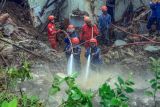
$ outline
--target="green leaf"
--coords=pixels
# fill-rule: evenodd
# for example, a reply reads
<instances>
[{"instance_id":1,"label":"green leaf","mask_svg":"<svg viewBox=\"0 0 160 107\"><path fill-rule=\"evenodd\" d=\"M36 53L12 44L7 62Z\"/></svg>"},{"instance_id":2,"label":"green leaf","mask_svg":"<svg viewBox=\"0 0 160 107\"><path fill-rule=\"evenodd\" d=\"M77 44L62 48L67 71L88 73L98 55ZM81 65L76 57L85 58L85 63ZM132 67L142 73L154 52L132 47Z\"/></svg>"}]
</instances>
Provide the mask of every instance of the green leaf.
<instances>
[{"instance_id":1,"label":"green leaf","mask_svg":"<svg viewBox=\"0 0 160 107\"><path fill-rule=\"evenodd\" d=\"M125 90L127 93L131 93L134 92L133 88L126 86Z\"/></svg>"},{"instance_id":2,"label":"green leaf","mask_svg":"<svg viewBox=\"0 0 160 107\"><path fill-rule=\"evenodd\" d=\"M127 103L123 102L120 107L129 107L129 105Z\"/></svg>"},{"instance_id":3,"label":"green leaf","mask_svg":"<svg viewBox=\"0 0 160 107\"><path fill-rule=\"evenodd\" d=\"M115 106L119 106L120 104L120 99L116 98L112 98L111 103L111 105Z\"/></svg>"},{"instance_id":4,"label":"green leaf","mask_svg":"<svg viewBox=\"0 0 160 107\"><path fill-rule=\"evenodd\" d=\"M159 86L158 84L157 89L160 90L160 85Z\"/></svg>"},{"instance_id":5,"label":"green leaf","mask_svg":"<svg viewBox=\"0 0 160 107\"><path fill-rule=\"evenodd\" d=\"M81 97L81 95L77 93L75 93L71 95L72 99L75 100L79 100Z\"/></svg>"},{"instance_id":6,"label":"green leaf","mask_svg":"<svg viewBox=\"0 0 160 107\"><path fill-rule=\"evenodd\" d=\"M69 77L76 78L78 77L78 73L76 72L70 75L72 76Z\"/></svg>"},{"instance_id":7,"label":"green leaf","mask_svg":"<svg viewBox=\"0 0 160 107\"><path fill-rule=\"evenodd\" d=\"M129 80L128 80L125 82L126 84L132 86L130 85L135 85L133 81Z\"/></svg>"},{"instance_id":8,"label":"green leaf","mask_svg":"<svg viewBox=\"0 0 160 107\"><path fill-rule=\"evenodd\" d=\"M151 86L154 90L155 89L157 88L157 83L155 82L154 83L153 82Z\"/></svg>"},{"instance_id":9,"label":"green leaf","mask_svg":"<svg viewBox=\"0 0 160 107\"><path fill-rule=\"evenodd\" d=\"M120 77L118 77L118 81L120 85L121 83L121 85L124 84L124 80Z\"/></svg>"},{"instance_id":10,"label":"green leaf","mask_svg":"<svg viewBox=\"0 0 160 107\"><path fill-rule=\"evenodd\" d=\"M10 104L6 101L4 101L1 106L2 107L10 107L8 105Z\"/></svg>"},{"instance_id":11,"label":"green leaf","mask_svg":"<svg viewBox=\"0 0 160 107\"><path fill-rule=\"evenodd\" d=\"M149 91L145 91L145 95L150 96L154 97L153 96L153 92Z\"/></svg>"},{"instance_id":12,"label":"green leaf","mask_svg":"<svg viewBox=\"0 0 160 107\"><path fill-rule=\"evenodd\" d=\"M58 86L52 86L52 88L50 88L49 93L52 95L54 95L61 90L60 89Z\"/></svg>"},{"instance_id":13,"label":"green leaf","mask_svg":"<svg viewBox=\"0 0 160 107\"><path fill-rule=\"evenodd\" d=\"M78 88L73 88L71 91L72 95L71 93L71 98L74 100L79 100L80 99L82 94Z\"/></svg>"},{"instance_id":14,"label":"green leaf","mask_svg":"<svg viewBox=\"0 0 160 107\"><path fill-rule=\"evenodd\" d=\"M70 77L66 77L65 80L67 84L70 88L74 87L75 83L75 78Z\"/></svg>"},{"instance_id":15,"label":"green leaf","mask_svg":"<svg viewBox=\"0 0 160 107\"><path fill-rule=\"evenodd\" d=\"M16 98L14 98L10 103L9 101L8 107L17 107L18 103L18 102Z\"/></svg>"},{"instance_id":16,"label":"green leaf","mask_svg":"<svg viewBox=\"0 0 160 107\"><path fill-rule=\"evenodd\" d=\"M156 83L156 79L152 79L149 81L151 84Z\"/></svg>"}]
</instances>

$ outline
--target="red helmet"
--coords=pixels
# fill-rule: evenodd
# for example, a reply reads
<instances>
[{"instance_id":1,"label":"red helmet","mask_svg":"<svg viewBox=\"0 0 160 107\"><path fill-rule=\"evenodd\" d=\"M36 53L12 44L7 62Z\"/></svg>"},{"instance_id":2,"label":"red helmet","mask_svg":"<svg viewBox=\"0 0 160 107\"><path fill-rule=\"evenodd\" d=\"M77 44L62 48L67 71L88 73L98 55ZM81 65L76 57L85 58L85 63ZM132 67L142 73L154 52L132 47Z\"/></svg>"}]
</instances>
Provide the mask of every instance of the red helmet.
<instances>
[{"instance_id":1,"label":"red helmet","mask_svg":"<svg viewBox=\"0 0 160 107\"><path fill-rule=\"evenodd\" d=\"M86 16L84 16L84 21L87 22L91 21L90 17Z\"/></svg>"},{"instance_id":2,"label":"red helmet","mask_svg":"<svg viewBox=\"0 0 160 107\"><path fill-rule=\"evenodd\" d=\"M75 28L75 26L71 24L70 24L67 29L70 30Z\"/></svg>"},{"instance_id":3,"label":"red helmet","mask_svg":"<svg viewBox=\"0 0 160 107\"><path fill-rule=\"evenodd\" d=\"M103 11L107 11L108 10L107 6L102 6L101 9Z\"/></svg>"},{"instance_id":4,"label":"red helmet","mask_svg":"<svg viewBox=\"0 0 160 107\"><path fill-rule=\"evenodd\" d=\"M90 38L90 43L95 43L97 47L97 39L93 38L91 40Z\"/></svg>"},{"instance_id":5,"label":"red helmet","mask_svg":"<svg viewBox=\"0 0 160 107\"><path fill-rule=\"evenodd\" d=\"M51 16L48 16L48 20L52 21L52 19L53 21L55 17L53 15L49 15Z\"/></svg>"},{"instance_id":6,"label":"red helmet","mask_svg":"<svg viewBox=\"0 0 160 107\"><path fill-rule=\"evenodd\" d=\"M71 38L72 45L73 44L79 44L80 41L79 40L77 37L73 37L75 38Z\"/></svg>"}]
</instances>

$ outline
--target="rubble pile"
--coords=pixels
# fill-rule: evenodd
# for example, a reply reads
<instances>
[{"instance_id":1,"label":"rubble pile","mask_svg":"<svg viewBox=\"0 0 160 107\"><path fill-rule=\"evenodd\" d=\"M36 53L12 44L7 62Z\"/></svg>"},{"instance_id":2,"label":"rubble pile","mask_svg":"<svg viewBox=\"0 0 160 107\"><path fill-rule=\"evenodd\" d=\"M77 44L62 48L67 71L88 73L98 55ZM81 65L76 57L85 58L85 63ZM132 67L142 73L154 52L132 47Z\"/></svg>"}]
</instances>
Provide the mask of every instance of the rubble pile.
<instances>
[{"instance_id":1,"label":"rubble pile","mask_svg":"<svg viewBox=\"0 0 160 107\"><path fill-rule=\"evenodd\" d=\"M26 18L27 13L27 9L23 9L23 8L16 4L11 2L7 2L6 7L0 15L0 38L8 42L5 42L1 40L0 43L0 65L4 65L5 66L9 65L15 66L19 64L24 58L34 63L38 61L42 61L50 63L52 63L52 67L56 61L56 64L55 64L58 68L57 64L60 63L63 65L65 64L62 64L66 61L60 59L63 59L63 56L64 55L60 56L53 50L47 45L43 42L37 39L37 37L43 37L48 36L38 33L37 29L33 28L29 19L28 16ZM11 32L9 33L4 33L6 32Z\"/></svg>"},{"instance_id":2,"label":"rubble pile","mask_svg":"<svg viewBox=\"0 0 160 107\"><path fill-rule=\"evenodd\" d=\"M149 68L147 67L149 64L149 58L152 57L159 57L160 55L160 47L156 46L147 45L145 46L134 46L130 47L132 46L124 47L116 47L112 49L107 53L103 55L104 59L104 62L107 64L118 64L123 65L130 70L131 69L135 71L140 70L138 69Z\"/></svg>"},{"instance_id":3,"label":"rubble pile","mask_svg":"<svg viewBox=\"0 0 160 107\"><path fill-rule=\"evenodd\" d=\"M72 11L73 16L74 15L81 16L89 16L89 15L86 11L82 11L78 8Z\"/></svg>"}]
</instances>

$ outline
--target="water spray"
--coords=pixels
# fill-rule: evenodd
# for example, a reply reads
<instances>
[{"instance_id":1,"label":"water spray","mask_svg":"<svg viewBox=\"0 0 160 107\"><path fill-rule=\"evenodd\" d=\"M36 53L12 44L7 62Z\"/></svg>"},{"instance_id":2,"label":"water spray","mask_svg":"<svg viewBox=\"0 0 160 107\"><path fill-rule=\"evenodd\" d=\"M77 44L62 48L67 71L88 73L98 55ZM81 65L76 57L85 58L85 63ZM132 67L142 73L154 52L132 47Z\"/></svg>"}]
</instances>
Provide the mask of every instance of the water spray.
<instances>
[{"instance_id":1,"label":"water spray","mask_svg":"<svg viewBox=\"0 0 160 107\"><path fill-rule=\"evenodd\" d=\"M90 53L87 59L86 74L85 75L85 83L88 79L90 68L91 56Z\"/></svg>"},{"instance_id":2,"label":"water spray","mask_svg":"<svg viewBox=\"0 0 160 107\"><path fill-rule=\"evenodd\" d=\"M68 61L67 71L69 76L73 73L73 59L74 61L73 52L73 45L71 41L70 37L66 31L62 30L63 33L66 34L70 42L71 48L71 54Z\"/></svg>"},{"instance_id":3,"label":"water spray","mask_svg":"<svg viewBox=\"0 0 160 107\"><path fill-rule=\"evenodd\" d=\"M85 82L87 82L90 70L91 57L91 47L89 51L89 57L88 55L87 62L86 71L85 78ZM92 39L93 37L93 26L92 28Z\"/></svg>"}]
</instances>

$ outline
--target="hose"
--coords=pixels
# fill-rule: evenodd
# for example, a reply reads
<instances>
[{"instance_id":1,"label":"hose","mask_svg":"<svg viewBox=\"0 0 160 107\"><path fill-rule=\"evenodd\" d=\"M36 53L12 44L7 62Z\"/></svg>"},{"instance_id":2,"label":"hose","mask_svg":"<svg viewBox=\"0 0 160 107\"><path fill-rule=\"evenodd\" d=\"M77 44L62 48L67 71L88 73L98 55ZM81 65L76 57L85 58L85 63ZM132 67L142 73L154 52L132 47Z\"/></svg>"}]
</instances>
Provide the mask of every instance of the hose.
<instances>
[{"instance_id":1,"label":"hose","mask_svg":"<svg viewBox=\"0 0 160 107\"><path fill-rule=\"evenodd\" d=\"M64 33L64 35L65 33L68 38L70 42L72 49L71 47L72 54L73 52L73 48L74 48L72 43L70 37L66 31L62 30L60 30Z\"/></svg>"}]
</instances>

